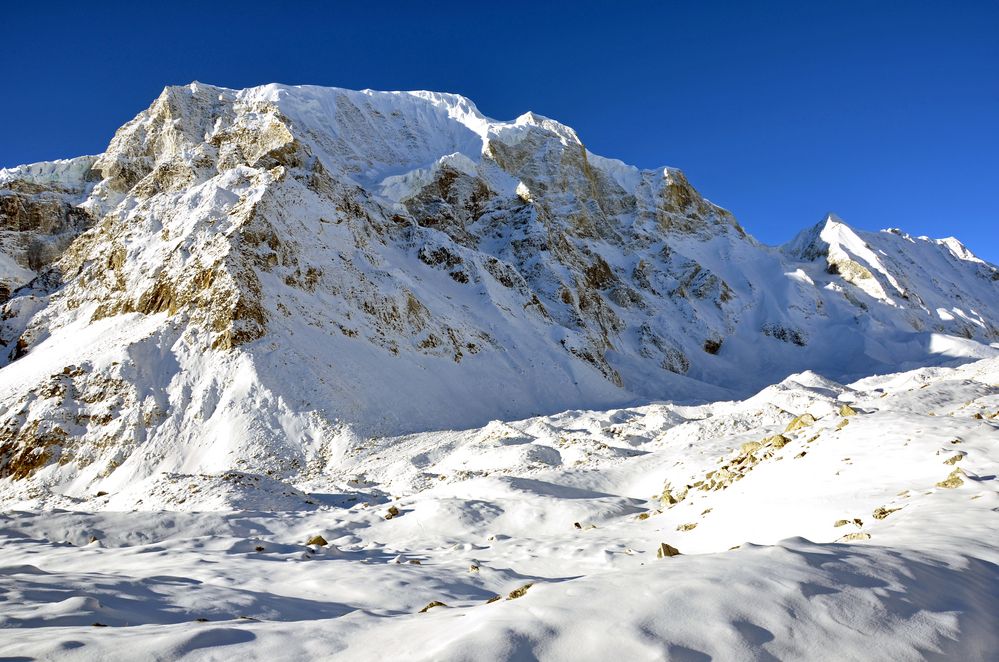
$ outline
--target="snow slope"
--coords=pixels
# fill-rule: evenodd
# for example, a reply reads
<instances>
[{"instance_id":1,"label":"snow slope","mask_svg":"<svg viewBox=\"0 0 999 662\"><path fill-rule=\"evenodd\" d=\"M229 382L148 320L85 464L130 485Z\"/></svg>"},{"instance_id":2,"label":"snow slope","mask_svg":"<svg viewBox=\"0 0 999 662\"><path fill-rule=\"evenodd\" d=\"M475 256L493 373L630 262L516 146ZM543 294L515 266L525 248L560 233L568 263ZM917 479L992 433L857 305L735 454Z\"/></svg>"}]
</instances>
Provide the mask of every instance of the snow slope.
<instances>
[{"instance_id":1,"label":"snow slope","mask_svg":"<svg viewBox=\"0 0 999 662\"><path fill-rule=\"evenodd\" d=\"M331 471L292 486L240 473L171 477L70 503L50 496L45 513L10 509L0 516L0 655L65 660L128 659L227 659L600 660L618 656L646 660L991 660L999 646L999 489L999 358L951 368L927 368L840 384L810 372L795 374L746 400L691 406L664 404L606 411L579 411L488 425L479 429L357 441ZM656 558L662 542L680 551L678 556ZM25 493L24 506L38 507L36 497Z\"/></svg>"}]
</instances>

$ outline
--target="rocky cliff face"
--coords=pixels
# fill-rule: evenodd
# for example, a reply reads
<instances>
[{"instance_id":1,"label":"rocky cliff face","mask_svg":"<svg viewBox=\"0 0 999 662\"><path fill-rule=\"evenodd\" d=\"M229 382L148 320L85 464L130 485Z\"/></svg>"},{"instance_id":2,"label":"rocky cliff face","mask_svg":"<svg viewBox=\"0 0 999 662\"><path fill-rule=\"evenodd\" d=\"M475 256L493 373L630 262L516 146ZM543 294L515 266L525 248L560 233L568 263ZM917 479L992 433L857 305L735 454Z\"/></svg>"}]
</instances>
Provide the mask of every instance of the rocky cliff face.
<instances>
[{"instance_id":1,"label":"rocky cliff face","mask_svg":"<svg viewBox=\"0 0 999 662\"><path fill-rule=\"evenodd\" d=\"M974 257L955 241L856 232L832 217L781 249L759 245L728 212L703 199L676 169L644 171L589 153L572 129L529 112L511 123L489 120L463 97L431 93L391 93L274 85L240 91L194 84L165 90L150 108L120 129L103 155L3 171L0 175L0 400L0 478L30 478L25 490L58 483L68 493L169 472L244 471L294 477L322 471L372 435L479 425L491 419L668 398L692 400L742 395L806 367L840 378L955 356L987 356L999 336L999 271Z\"/></svg>"}]
</instances>

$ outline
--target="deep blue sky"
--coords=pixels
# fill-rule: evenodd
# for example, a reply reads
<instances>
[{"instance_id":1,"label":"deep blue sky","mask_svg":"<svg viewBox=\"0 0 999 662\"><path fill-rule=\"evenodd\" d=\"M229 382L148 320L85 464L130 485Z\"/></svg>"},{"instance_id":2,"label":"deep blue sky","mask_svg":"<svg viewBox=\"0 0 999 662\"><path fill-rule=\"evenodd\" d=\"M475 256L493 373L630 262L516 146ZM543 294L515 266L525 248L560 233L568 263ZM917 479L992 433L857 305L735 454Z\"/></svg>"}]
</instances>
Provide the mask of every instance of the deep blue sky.
<instances>
[{"instance_id":1,"label":"deep blue sky","mask_svg":"<svg viewBox=\"0 0 999 662\"><path fill-rule=\"evenodd\" d=\"M430 2L261 2L199 3L174 0L168 3L57 2L12 4L3 9L5 28L0 50L4 81L0 117L0 166L103 151L115 129L151 103L165 85L200 81L239 88L273 81L381 89L429 89L464 93L492 118L510 119L529 109L573 126L592 151L644 167L677 165L704 195L733 211L751 233L767 243L782 242L832 210L860 229L899 226L913 234L956 235L983 258L999 263L999 2L708 2Z\"/></svg>"}]
</instances>

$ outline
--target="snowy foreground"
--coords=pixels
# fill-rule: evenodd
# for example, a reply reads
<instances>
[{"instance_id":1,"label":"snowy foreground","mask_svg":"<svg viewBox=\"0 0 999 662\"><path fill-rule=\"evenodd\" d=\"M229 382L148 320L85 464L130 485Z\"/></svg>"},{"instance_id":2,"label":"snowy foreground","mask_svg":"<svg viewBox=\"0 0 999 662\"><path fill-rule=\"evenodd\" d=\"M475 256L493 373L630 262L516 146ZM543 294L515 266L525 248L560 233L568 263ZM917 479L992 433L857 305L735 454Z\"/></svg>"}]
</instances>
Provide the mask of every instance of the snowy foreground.
<instances>
[{"instance_id":1,"label":"snowy foreground","mask_svg":"<svg viewBox=\"0 0 999 662\"><path fill-rule=\"evenodd\" d=\"M999 641L999 358L952 368L933 368L839 385L809 373L794 376L746 401L691 407L660 405L603 412L572 412L462 432L429 433L362 443L346 461L353 480L289 486L242 474L207 476L185 486L190 499L164 489L136 504L140 511L113 512L115 495L96 497L85 504L90 512L7 510L0 526L0 655L22 658L95 659L518 659L725 660L776 659L845 660L996 659ZM662 542L681 554L656 558ZM305 544L317 534L329 545ZM209 505L215 512L179 511Z\"/></svg>"}]
</instances>

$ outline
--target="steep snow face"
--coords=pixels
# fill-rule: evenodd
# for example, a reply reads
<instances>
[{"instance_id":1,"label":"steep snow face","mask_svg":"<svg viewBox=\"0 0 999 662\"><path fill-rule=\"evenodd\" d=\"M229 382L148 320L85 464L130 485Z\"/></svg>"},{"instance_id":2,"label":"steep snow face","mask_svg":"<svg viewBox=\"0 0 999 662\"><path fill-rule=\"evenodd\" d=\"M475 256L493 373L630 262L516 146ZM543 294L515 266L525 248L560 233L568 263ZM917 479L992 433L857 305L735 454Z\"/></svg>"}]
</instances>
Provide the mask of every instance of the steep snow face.
<instances>
[{"instance_id":1,"label":"steep snow face","mask_svg":"<svg viewBox=\"0 0 999 662\"><path fill-rule=\"evenodd\" d=\"M644 171L589 153L572 129L530 112L508 123L489 120L463 97L425 92L395 93L272 85L238 91L196 84L166 89L153 105L119 130L103 155L64 166L28 166L0 179L0 185L32 178L41 193L60 186L66 206L90 227L3 306L0 340L0 477L79 494L101 484L115 489L164 471L179 475L234 470L283 478L319 474L341 461L358 438L432 429L475 427L494 419L663 399L708 400L746 394L807 367L833 378L857 377L902 366L993 355L999 320L997 270L945 242L858 233L832 220L780 249L764 247L747 235L728 212L703 199L677 169ZM6 268L20 285L38 270ZM36 235L52 214L27 224ZM5 266L19 257L5 248Z\"/></svg>"}]
</instances>

